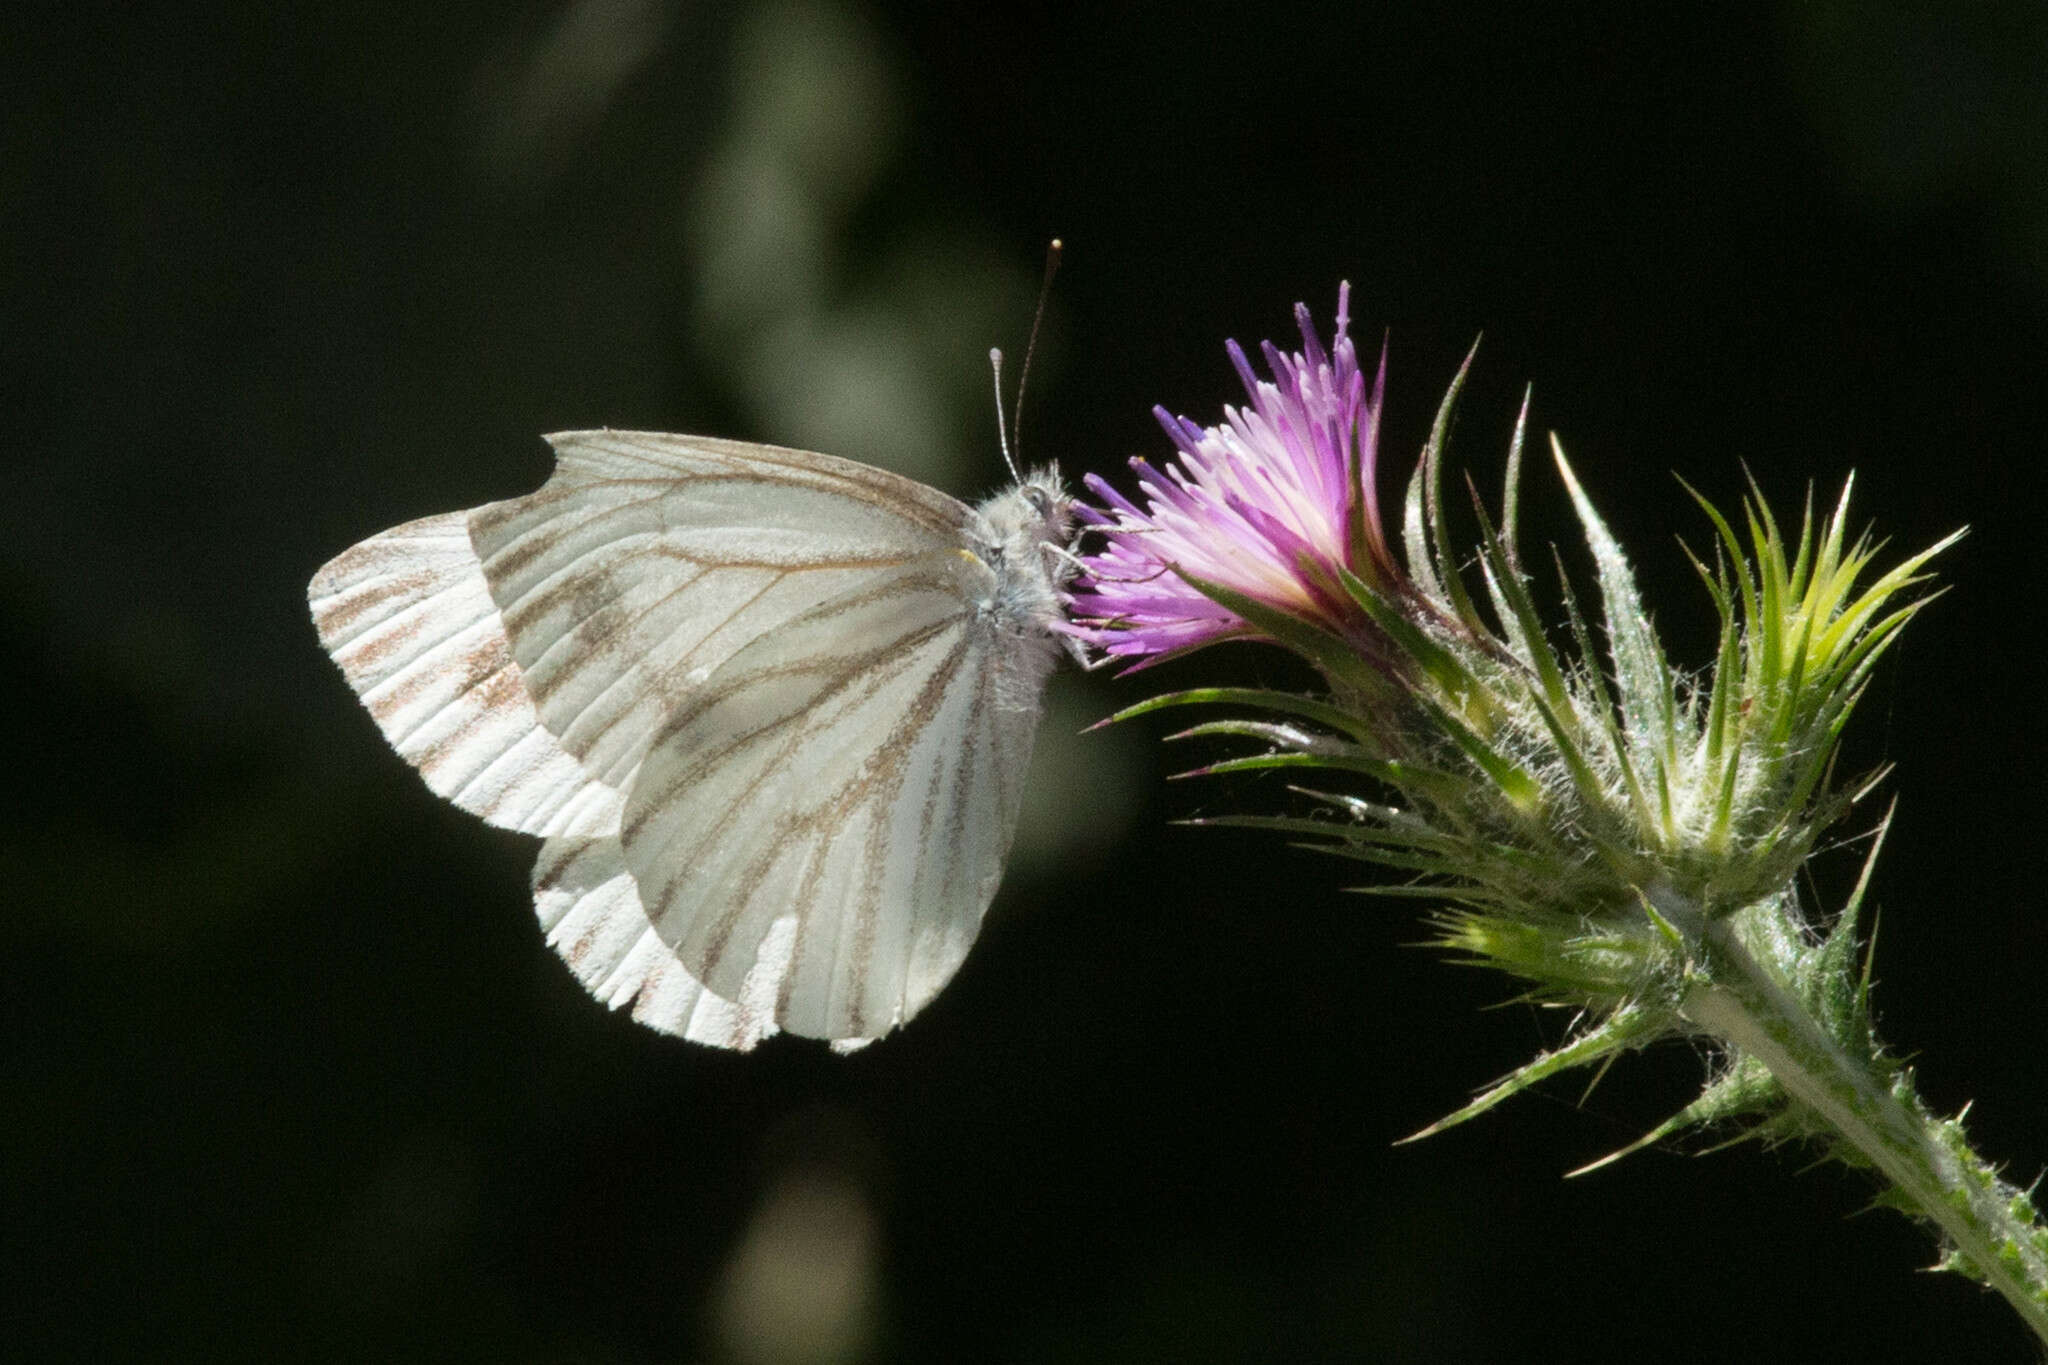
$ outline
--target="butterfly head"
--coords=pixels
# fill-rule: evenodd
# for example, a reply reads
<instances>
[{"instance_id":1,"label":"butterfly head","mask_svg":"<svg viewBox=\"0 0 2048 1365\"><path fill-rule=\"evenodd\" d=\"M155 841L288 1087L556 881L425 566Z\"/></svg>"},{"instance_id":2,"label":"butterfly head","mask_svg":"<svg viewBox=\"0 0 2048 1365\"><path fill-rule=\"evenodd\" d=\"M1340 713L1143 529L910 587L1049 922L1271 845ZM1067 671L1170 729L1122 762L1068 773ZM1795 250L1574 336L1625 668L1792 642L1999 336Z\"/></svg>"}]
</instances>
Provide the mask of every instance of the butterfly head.
<instances>
[{"instance_id":1,"label":"butterfly head","mask_svg":"<svg viewBox=\"0 0 2048 1365\"><path fill-rule=\"evenodd\" d=\"M991 547L998 548L1005 560L1020 559L1047 544L1064 548L1073 533L1073 499L1060 479L1056 466L1032 470L1008 489L985 500L977 510L985 523Z\"/></svg>"}]
</instances>

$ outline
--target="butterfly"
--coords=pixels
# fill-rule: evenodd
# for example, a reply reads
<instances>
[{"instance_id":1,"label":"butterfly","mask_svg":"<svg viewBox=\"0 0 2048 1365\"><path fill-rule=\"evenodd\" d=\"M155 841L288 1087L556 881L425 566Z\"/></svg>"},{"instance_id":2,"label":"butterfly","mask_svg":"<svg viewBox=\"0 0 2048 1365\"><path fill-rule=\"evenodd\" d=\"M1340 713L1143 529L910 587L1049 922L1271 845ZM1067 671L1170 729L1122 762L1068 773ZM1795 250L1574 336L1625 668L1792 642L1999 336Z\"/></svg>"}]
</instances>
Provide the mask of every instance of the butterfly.
<instances>
[{"instance_id":1,"label":"butterfly","mask_svg":"<svg viewBox=\"0 0 2048 1365\"><path fill-rule=\"evenodd\" d=\"M661 1031L741 1051L780 1030L856 1048L913 1017L954 975L978 932L1014 833L1044 685L1057 660L1073 506L1054 469L1035 473L974 507L894 473L823 454L705 437L602 430L553 434L554 473L533 494L401 524L346 550L316 572L307 595L319 638L388 740L436 793L494 825L543 838L533 877L533 902L548 941L595 997Z\"/></svg>"}]
</instances>

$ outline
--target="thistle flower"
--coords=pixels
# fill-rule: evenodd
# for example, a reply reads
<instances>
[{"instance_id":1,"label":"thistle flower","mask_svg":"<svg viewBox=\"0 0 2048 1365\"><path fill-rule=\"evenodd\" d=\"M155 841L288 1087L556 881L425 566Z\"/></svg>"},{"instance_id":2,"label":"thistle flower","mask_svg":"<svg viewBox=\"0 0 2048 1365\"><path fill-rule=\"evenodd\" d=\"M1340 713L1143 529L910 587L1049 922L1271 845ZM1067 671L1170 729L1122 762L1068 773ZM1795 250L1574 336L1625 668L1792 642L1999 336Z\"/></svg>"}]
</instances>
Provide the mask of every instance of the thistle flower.
<instances>
[{"instance_id":1,"label":"thistle flower","mask_svg":"<svg viewBox=\"0 0 2048 1365\"><path fill-rule=\"evenodd\" d=\"M2048 1236L2029 1201L1966 1145L1959 1121L1935 1116L1873 1034L1856 936L1862 885L1829 926L1808 916L1793 880L1819 838L1875 781L1835 781L1837 743L1877 661L1926 599L1901 600L1947 540L1871 575L1881 545L1848 534L1848 488L1826 518L1808 505L1789 537L1756 492L1735 521L1700 500L1712 528L1712 560L1693 560L1721 619L1715 661L1699 676L1673 668L1650 623L1628 561L1552 439L1557 470L1584 532L1598 584L1597 614L1583 611L1567 579L1560 587L1569 650L1556 646L1522 566L1514 528L1527 404L1513 434L1498 521L1476 497L1478 597L1450 546L1439 488L1444 437L1464 372L1451 385L1404 495L1397 560L1375 496L1384 360L1369 400L1349 335L1348 290L1340 290L1335 336L1326 351L1299 305L1300 352L1264 347L1265 380L1233 343L1228 352L1252 399L1212 427L1158 413L1177 454L1162 470L1137 459L1138 500L1090 478L1102 508L1077 510L1099 537L1071 588L1072 634L1132 669L1227 638L1261 638L1302 654L1330 684L1327 696L1232 687L1155 696L1118 717L1199 703L1250 710L1181 733L1255 740L1257 752L1206 764L1200 774L1279 768L1324 779L1315 816L1239 816L1200 822L1266 828L1323 851L1397 870L1408 882L1375 891L1435 901L1439 946L1521 978L1530 998L1570 1010L1569 1036L1426 1133L1469 1119L1543 1078L1672 1036L1704 1043L1721 1058L1698 1098L1643 1141L1718 1121L1769 1139L1802 1139L1888 1180L1887 1200L1939 1229L1945 1265L1995 1287L2048 1342Z\"/></svg>"},{"instance_id":2,"label":"thistle flower","mask_svg":"<svg viewBox=\"0 0 2048 1365\"><path fill-rule=\"evenodd\" d=\"M1403 812L1451 830L1423 869L1460 885L1457 900L1484 886L1517 906L1536 900L1573 917L1596 905L1633 915L1645 887L1667 884L1711 915L1730 913L1778 890L1860 788L1828 785L1842 725L1877 659L1920 604L1889 607L1940 544L1858 586L1877 549L1867 537L1847 540L1847 494L1821 525L1808 507L1793 549L1760 498L1747 509L1747 539L1709 506L1718 568L1697 562L1721 616L1721 648L1704 687L1667 664L1621 550L1558 450L1556 463L1593 553L1610 669L1603 669L1569 582L1562 591L1577 657L1553 647L1521 565L1514 529L1524 420L1516 425L1498 527L1475 498L1488 617L1465 586L1441 508L1442 443L1464 372L1448 391L1404 497L1400 560L1392 553L1375 494L1380 379L1369 402L1351 341L1346 288L1327 352L1300 304L1301 352L1263 348L1272 379L1259 380L1236 345L1227 348L1253 399L1213 427L1160 415L1179 455L1162 470L1135 459L1144 506L1093 477L1088 486L1106 505L1078 512L1100 535L1072 588L1073 633L1108 657L1142 665L1230 637L1261 637L1301 652L1330 680L1335 711L1270 694L1233 697L1315 723L1284 732L1234 722L1197 731L1262 737L1293 752L1288 762L1361 767L1407 797ZM1156 700L1150 707L1221 698L1194 692ZM1204 771L1274 765L1267 755ZM1387 819L1369 814L1361 823L1384 834Z\"/></svg>"},{"instance_id":3,"label":"thistle flower","mask_svg":"<svg viewBox=\"0 0 2048 1365\"><path fill-rule=\"evenodd\" d=\"M1145 504L1142 508L1093 473L1085 481L1105 507L1076 509L1101 536L1100 548L1082 557L1083 575L1072 595L1073 634L1113 658L1131 660L1134 667L1226 638L1260 634L1254 620L1276 612L1335 634L1371 656L1385 656L1386 642L1340 581L1346 573L1392 594L1403 581L1381 533L1376 493L1377 421L1385 374L1384 358L1370 398L1349 334L1349 285L1340 288L1334 339L1325 351L1305 305L1295 306L1303 349L1287 355L1268 342L1261 348L1271 377L1261 379L1235 340L1225 348L1251 399L1250 408L1226 407L1223 422L1209 428L1155 406L1154 413L1179 455L1161 471L1142 458L1131 459Z\"/></svg>"}]
</instances>

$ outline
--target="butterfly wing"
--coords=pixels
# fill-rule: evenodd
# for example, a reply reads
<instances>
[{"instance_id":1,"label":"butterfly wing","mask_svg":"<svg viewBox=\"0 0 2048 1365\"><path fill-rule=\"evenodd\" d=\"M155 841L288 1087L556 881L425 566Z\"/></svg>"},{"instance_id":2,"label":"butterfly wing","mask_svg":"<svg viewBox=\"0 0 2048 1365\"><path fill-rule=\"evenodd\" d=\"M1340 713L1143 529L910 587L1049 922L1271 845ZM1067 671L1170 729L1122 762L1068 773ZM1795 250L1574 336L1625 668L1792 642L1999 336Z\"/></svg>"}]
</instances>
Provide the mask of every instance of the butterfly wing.
<instances>
[{"instance_id":1,"label":"butterfly wing","mask_svg":"<svg viewBox=\"0 0 2048 1365\"><path fill-rule=\"evenodd\" d=\"M691 972L721 995L741 995L772 977L776 1024L800 1035L846 1040L878 1037L919 1010L958 969L994 892L1015 823L1037 712L1006 683L1014 659L978 604L995 580L988 566L955 548L915 560L807 611L737 652L668 717L629 794L622 830L622 849L657 931Z\"/></svg>"},{"instance_id":2,"label":"butterfly wing","mask_svg":"<svg viewBox=\"0 0 2048 1365\"><path fill-rule=\"evenodd\" d=\"M620 863L616 833L625 793L594 779L544 726L511 649L470 537L467 513L456 512L408 523L352 547L319 570L308 591L319 637L394 748L420 771L432 791L495 825L550 837L536 871L536 907L549 939L592 993L614 1008L631 1002L635 1017L655 1028L709 1044L746 1050L776 1029L758 994L729 1003L701 987L650 930L632 881Z\"/></svg>"},{"instance_id":3,"label":"butterfly wing","mask_svg":"<svg viewBox=\"0 0 2048 1365\"><path fill-rule=\"evenodd\" d=\"M528 497L487 505L469 513L470 532L514 658L543 725L598 779L623 790L662 719L734 651L805 609L920 555L957 544L971 512L964 505L912 480L828 456L758 445L655 433L598 431L551 435L558 462L550 481Z\"/></svg>"},{"instance_id":4,"label":"butterfly wing","mask_svg":"<svg viewBox=\"0 0 2048 1365\"><path fill-rule=\"evenodd\" d=\"M373 537L338 555L318 571L309 587L309 604L319 637L394 749L419 771L436 794L500 827L546 836L616 828L625 792L596 780L542 723L486 582L462 512L416 520Z\"/></svg>"},{"instance_id":5,"label":"butterfly wing","mask_svg":"<svg viewBox=\"0 0 2048 1365\"><path fill-rule=\"evenodd\" d=\"M547 840L533 870L536 912L549 943L591 993L613 1010L630 1004L633 1018L648 1026L695 1041L738 1050L751 1050L761 1039L774 1034L774 953L766 953L767 965L728 999L706 989L681 963L649 922L616 836L592 837L568 835Z\"/></svg>"},{"instance_id":6,"label":"butterfly wing","mask_svg":"<svg viewBox=\"0 0 2048 1365\"><path fill-rule=\"evenodd\" d=\"M712 897L708 884L666 876L670 866L648 840L620 841L621 817L655 736L679 733L671 717L707 717L695 694L712 676L745 676L727 667L806 619L816 640L833 629L820 604L854 598L879 583L924 585L892 599L889 622L860 617L877 630L918 616L957 645L966 635L959 548L969 509L913 481L829 456L701 438L623 431L553 435L558 468L534 495L398 527L343 553L317 574L309 594L321 638L390 740L440 795L496 824L549 837L535 872L535 905L553 944L593 993L665 1030L726 1046L751 1047L789 1009L848 1024L877 1017L858 1005L812 1009L816 987L798 987L826 969L815 928L798 961L797 930L825 918L848 867L879 856L855 881L900 888L905 845L869 832L872 854L834 837L833 878L811 882L803 913L767 922L712 900L685 904L689 888ZM958 964L988 895L963 896L944 881L937 898L904 901L870 920L892 935L912 906L951 930L904 932L940 970L903 960L890 979L907 983L892 1008L903 1018L920 1003ZM976 830L964 846L992 885L1016 803L990 799L977 775L946 809ZM702 989L705 935L683 926L729 922L716 990ZM995 737L970 728L955 780L991 760ZM699 801L670 765L650 810ZM856 805L864 822L889 816L878 786ZM962 647L952 677L982 673L985 658ZM664 888L652 915L643 902L642 877ZM834 1037L868 1036L828 1023L800 1031ZM756 793L749 809L773 818L775 803ZM936 761L921 757L916 779L935 781ZM863 971L864 999L880 995Z\"/></svg>"}]
</instances>

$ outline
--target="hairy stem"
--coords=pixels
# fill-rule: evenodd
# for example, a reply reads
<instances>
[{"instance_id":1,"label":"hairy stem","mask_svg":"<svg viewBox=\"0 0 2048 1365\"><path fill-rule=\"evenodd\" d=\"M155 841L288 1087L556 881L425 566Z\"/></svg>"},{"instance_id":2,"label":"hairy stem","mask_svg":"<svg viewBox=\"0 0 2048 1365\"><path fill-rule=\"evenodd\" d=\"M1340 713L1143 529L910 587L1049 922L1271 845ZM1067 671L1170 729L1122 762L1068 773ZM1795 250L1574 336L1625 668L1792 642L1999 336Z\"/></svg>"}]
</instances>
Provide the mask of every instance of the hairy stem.
<instances>
[{"instance_id":1,"label":"hairy stem","mask_svg":"<svg viewBox=\"0 0 2048 1365\"><path fill-rule=\"evenodd\" d=\"M1913 1091L1905 1071L1888 1081L1870 1059L1859 1059L1840 1047L1815 1018L1743 944L1725 920L1709 920L1665 904L1658 908L1697 938L1702 966L1680 1004L1685 1017L1764 1064L1790 1096L1888 1179L1903 1204L1941 1230L1952 1246L1953 1268L1984 1282L2005 1297L2036 1335L2048 1343L2048 1238L2025 1194L2009 1186L1965 1143L1959 1124L1935 1117Z\"/></svg>"}]
</instances>

